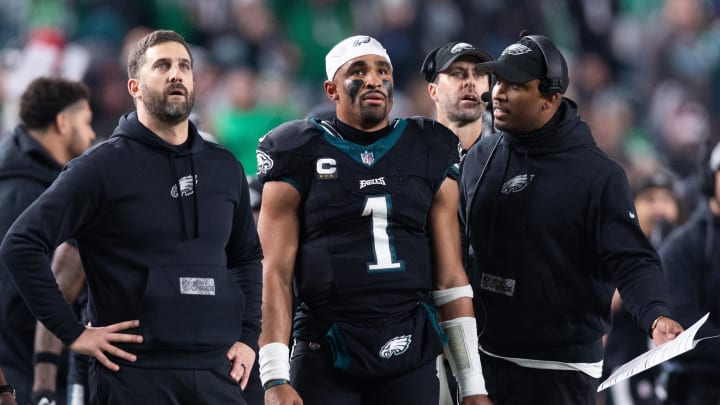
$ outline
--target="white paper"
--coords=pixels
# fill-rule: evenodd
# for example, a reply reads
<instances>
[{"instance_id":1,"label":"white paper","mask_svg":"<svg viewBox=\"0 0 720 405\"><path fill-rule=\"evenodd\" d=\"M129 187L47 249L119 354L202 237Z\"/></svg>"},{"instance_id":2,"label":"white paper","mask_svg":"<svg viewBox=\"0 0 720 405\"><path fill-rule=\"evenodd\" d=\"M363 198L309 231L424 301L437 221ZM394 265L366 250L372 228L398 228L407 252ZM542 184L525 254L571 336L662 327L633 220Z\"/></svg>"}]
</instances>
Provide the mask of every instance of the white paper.
<instances>
[{"instance_id":1,"label":"white paper","mask_svg":"<svg viewBox=\"0 0 720 405\"><path fill-rule=\"evenodd\" d=\"M604 381L599 386L597 390L599 392L621 381L663 362L693 349L699 341L707 338L693 340L700 327L708 320L709 312L698 321L674 339L660 346L654 348L642 354L621 366Z\"/></svg>"}]
</instances>

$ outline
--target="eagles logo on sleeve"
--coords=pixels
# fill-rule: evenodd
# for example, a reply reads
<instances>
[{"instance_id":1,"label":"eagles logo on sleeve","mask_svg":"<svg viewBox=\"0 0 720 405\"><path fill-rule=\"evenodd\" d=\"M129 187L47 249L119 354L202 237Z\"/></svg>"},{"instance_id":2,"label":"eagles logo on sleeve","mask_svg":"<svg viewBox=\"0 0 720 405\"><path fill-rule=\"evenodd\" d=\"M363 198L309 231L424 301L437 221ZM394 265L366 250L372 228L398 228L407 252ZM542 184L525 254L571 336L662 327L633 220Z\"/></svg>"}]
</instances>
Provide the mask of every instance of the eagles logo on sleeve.
<instances>
[{"instance_id":1,"label":"eagles logo on sleeve","mask_svg":"<svg viewBox=\"0 0 720 405\"><path fill-rule=\"evenodd\" d=\"M262 151L258 150L256 151L257 165L257 172L261 174L267 174L272 168L274 164L273 160L271 159L269 155Z\"/></svg>"}]
</instances>

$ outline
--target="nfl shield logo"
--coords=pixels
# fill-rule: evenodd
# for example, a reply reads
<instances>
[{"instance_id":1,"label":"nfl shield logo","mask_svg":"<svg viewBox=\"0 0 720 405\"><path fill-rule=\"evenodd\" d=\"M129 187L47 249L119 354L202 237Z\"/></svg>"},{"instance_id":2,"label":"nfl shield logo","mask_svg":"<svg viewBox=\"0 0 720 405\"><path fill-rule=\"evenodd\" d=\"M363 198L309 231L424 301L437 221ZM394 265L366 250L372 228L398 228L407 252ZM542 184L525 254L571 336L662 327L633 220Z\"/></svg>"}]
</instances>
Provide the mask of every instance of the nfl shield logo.
<instances>
[{"instance_id":1,"label":"nfl shield logo","mask_svg":"<svg viewBox=\"0 0 720 405\"><path fill-rule=\"evenodd\" d=\"M361 159L363 163L369 166L373 164L374 162L374 156L372 152L371 152L366 151L361 153Z\"/></svg>"}]
</instances>

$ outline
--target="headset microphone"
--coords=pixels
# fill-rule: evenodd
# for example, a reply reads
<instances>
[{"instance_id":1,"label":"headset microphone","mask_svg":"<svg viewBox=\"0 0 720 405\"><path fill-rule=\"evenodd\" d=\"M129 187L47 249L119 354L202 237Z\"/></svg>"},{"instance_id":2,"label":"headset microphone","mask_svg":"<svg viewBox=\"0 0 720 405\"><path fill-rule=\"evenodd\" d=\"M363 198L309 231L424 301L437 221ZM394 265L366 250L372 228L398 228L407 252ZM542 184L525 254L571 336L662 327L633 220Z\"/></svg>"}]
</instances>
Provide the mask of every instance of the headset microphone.
<instances>
[{"instance_id":1,"label":"headset microphone","mask_svg":"<svg viewBox=\"0 0 720 405\"><path fill-rule=\"evenodd\" d=\"M486 103L491 103L492 99L491 97L491 93L488 91L481 93L481 101L485 102Z\"/></svg>"}]
</instances>

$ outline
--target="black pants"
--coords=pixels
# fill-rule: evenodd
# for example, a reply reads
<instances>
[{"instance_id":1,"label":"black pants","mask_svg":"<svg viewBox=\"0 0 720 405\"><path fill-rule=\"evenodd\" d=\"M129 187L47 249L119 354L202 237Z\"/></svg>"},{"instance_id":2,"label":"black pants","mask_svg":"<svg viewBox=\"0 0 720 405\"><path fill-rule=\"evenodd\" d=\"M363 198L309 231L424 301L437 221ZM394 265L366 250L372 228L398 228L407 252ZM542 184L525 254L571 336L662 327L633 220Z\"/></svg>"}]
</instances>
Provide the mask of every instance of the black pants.
<instances>
[{"instance_id":1,"label":"black pants","mask_svg":"<svg viewBox=\"0 0 720 405\"><path fill-rule=\"evenodd\" d=\"M522 367L505 360L481 354L483 371L490 398L494 405L542 404L565 405L595 405L599 380L579 371L547 370Z\"/></svg>"},{"instance_id":2,"label":"black pants","mask_svg":"<svg viewBox=\"0 0 720 405\"><path fill-rule=\"evenodd\" d=\"M213 370L157 369L151 369L123 366L117 372L107 369L93 358L90 362L89 376L90 390L90 403L98 405L140 404L165 405L245 404L242 392L238 383L232 380L229 376L231 366L229 362Z\"/></svg>"},{"instance_id":3,"label":"black pants","mask_svg":"<svg viewBox=\"0 0 720 405\"><path fill-rule=\"evenodd\" d=\"M309 349L307 342L297 341L293 348L291 363L291 379L293 386L298 392L305 405L391 405L402 404L425 405L437 405L439 400L439 384L436 372L436 362L432 361L422 367L399 376L383 379L363 379L349 376L343 372L334 368L330 348L325 345L316 350Z\"/></svg>"},{"instance_id":4,"label":"black pants","mask_svg":"<svg viewBox=\"0 0 720 405\"><path fill-rule=\"evenodd\" d=\"M720 372L715 373L671 373L668 378L667 385L667 390L668 398L662 404L671 405L720 405Z\"/></svg>"}]
</instances>

